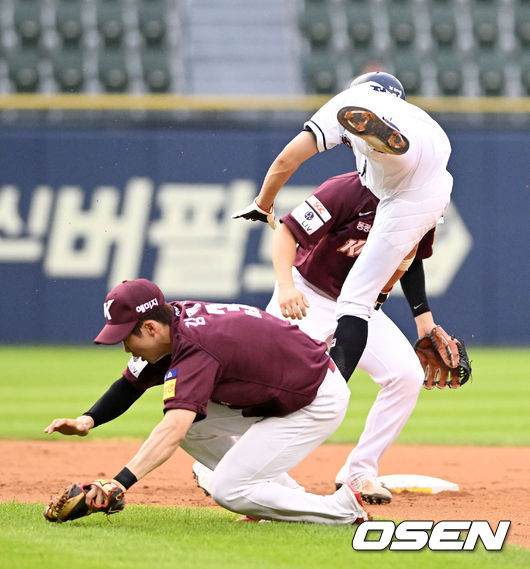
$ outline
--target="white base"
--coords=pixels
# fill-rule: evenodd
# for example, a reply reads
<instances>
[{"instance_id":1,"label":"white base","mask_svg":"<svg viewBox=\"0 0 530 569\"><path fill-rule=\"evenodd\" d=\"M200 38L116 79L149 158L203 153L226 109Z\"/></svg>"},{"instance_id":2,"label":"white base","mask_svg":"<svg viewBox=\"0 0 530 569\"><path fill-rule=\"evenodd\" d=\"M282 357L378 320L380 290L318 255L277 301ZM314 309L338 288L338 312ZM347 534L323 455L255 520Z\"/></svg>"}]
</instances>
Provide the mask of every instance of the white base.
<instances>
[{"instance_id":1,"label":"white base","mask_svg":"<svg viewBox=\"0 0 530 569\"><path fill-rule=\"evenodd\" d=\"M377 479L382 485L393 492L398 493L405 491L410 492L432 494L436 494L443 491L459 491L459 485L442 479L423 475L405 474L390 475L380 476Z\"/></svg>"}]
</instances>

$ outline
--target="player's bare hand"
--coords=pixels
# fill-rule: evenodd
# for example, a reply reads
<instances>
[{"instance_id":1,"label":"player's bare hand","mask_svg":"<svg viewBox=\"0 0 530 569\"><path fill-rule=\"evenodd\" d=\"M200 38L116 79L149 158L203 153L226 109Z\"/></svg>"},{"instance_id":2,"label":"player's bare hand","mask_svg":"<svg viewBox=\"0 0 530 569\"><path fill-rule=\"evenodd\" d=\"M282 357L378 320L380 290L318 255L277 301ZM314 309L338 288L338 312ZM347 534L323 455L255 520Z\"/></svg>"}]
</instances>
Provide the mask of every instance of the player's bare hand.
<instances>
[{"instance_id":1,"label":"player's bare hand","mask_svg":"<svg viewBox=\"0 0 530 569\"><path fill-rule=\"evenodd\" d=\"M276 229L274 209L272 206L270 210L263 209L255 199L254 202L245 208L232 214L232 219L242 218L253 221L260 221L268 224L272 229Z\"/></svg>"},{"instance_id":2,"label":"player's bare hand","mask_svg":"<svg viewBox=\"0 0 530 569\"><path fill-rule=\"evenodd\" d=\"M283 316L288 318L301 320L303 318L307 315L307 309L310 305L305 294L300 291L293 285L279 285L278 300L281 310Z\"/></svg>"},{"instance_id":3,"label":"player's bare hand","mask_svg":"<svg viewBox=\"0 0 530 569\"><path fill-rule=\"evenodd\" d=\"M50 434L54 432L58 432L65 435L71 435L86 436L94 424L92 418L87 416L82 418L75 419L61 418L54 419L44 430L44 432Z\"/></svg>"},{"instance_id":4,"label":"player's bare hand","mask_svg":"<svg viewBox=\"0 0 530 569\"><path fill-rule=\"evenodd\" d=\"M106 503L107 497L101 488L95 485L92 485L89 491L86 493L85 500L86 505L89 506L93 503L95 506L99 507Z\"/></svg>"}]
</instances>

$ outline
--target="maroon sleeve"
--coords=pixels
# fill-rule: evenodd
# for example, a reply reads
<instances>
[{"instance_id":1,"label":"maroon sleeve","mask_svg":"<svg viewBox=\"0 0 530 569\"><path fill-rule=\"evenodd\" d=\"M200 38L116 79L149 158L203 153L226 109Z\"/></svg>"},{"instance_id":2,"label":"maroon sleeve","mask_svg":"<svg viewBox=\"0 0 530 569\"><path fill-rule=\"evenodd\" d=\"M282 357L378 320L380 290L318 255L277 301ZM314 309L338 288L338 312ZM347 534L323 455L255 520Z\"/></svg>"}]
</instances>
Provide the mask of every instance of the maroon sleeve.
<instances>
[{"instance_id":1,"label":"maroon sleeve","mask_svg":"<svg viewBox=\"0 0 530 569\"><path fill-rule=\"evenodd\" d=\"M418 245L418 249L416 254L415 259L422 260L431 257L433 253L433 245L435 237L435 227L425 234L425 235L420 241Z\"/></svg>"},{"instance_id":2,"label":"maroon sleeve","mask_svg":"<svg viewBox=\"0 0 530 569\"><path fill-rule=\"evenodd\" d=\"M187 409L195 412L201 418L205 417L208 402L213 392L216 380L220 373L220 364L213 356L198 347L190 349L186 355L178 357L171 365L165 376L163 399L164 399L164 412L170 409Z\"/></svg>"},{"instance_id":3,"label":"maroon sleeve","mask_svg":"<svg viewBox=\"0 0 530 569\"><path fill-rule=\"evenodd\" d=\"M358 172L352 172L328 179L322 184L301 204L280 220L290 229L298 243L305 248L317 243L326 235L341 227L356 216L365 207L375 210L378 202L371 192L360 183ZM311 216L309 220L306 221L306 216ZM319 203L324 209L320 210Z\"/></svg>"}]
</instances>

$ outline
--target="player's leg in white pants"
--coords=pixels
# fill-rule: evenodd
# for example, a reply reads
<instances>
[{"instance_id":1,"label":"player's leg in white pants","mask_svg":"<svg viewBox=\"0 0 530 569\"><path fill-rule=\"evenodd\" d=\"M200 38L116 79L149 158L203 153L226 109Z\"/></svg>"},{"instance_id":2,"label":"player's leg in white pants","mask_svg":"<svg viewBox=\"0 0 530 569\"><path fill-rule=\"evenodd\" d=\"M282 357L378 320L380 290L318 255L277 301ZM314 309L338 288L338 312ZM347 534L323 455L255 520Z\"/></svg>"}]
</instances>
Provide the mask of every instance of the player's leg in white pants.
<instances>
[{"instance_id":1,"label":"player's leg in white pants","mask_svg":"<svg viewBox=\"0 0 530 569\"><path fill-rule=\"evenodd\" d=\"M373 317L369 320L367 345L357 367L367 372L380 387L377 397L367 417L364 430L357 444L336 477L337 481L348 482L361 475L366 475L376 477L378 473L378 464L383 455L397 438L415 407L423 382L424 372L410 343L390 318L381 311L375 311Z\"/></svg>"},{"instance_id":2,"label":"player's leg in white pants","mask_svg":"<svg viewBox=\"0 0 530 569\"><path fill-rule=\"evenodd\" d=\"M213 470L221 459L235 443L237 438L261 418L257 417L243 417L240 411L231 409L225 406L209 401L207 409L207 416L202 420L192 424L180 446L190 455L207 467Z\"/></svg>"},{"instance_id":3,"label":"player's leg in white pants","mask_svg":"<svg viewBox=\"0 0 530 569\"><path fill-rule=\"evenodd\" d=\"M280 307L278 303L278 283L276 283L272 296L266 308L267 312L292 324L296 325L303 331L311 337L318 340L329 343L331 340L337 324L335 316L336 310L336 301L319 294L314 289L310 288L296 268L293 268L292 273L294 283L297 289L304 293L308 299L310 306L307 310L307 316L300 320L293 320L282 315Z\"/></svg>"},{"instance_id":4,"label":"player's leg in white pants","mask_svg":"<svg viewBox=\"0 0 530 569\"><path fill-rule=\"evenodd\" d=\"M234 445L242 434L246 432L254 423L262 419L258 417L243 417L240 411L209 401L207 411L207 418L192 424L180 446L184 450L209 470L213 471L222 458ZM276 482L290 488L304 490L299 484L286 473L278 475ZM211 472L207 478L211 481ZM211 488L204 489L211 493Z\"/></svg>"},{"instance_id":5,"label":"player's leg in white pants","mask_svg":"<svg viewBox=\"0 0 530 569\"><path fill-rule=\"evenodd\" d=\"M337 301L337 319L345 315L355 316L367 320L371 317L377 296L386 284L404 258L441 217L449 202L450 186L444 183L437 186L434 178L432 184L419 189L402 191L393 196L383 198L378 205L374 222L362 251L346 278Z\"/></svg>"},{"instance_id":6,"label":"player's leg in white pants","mask_svg":"<svg viewBox=\"0 0 530 569\"><path fill-rule=\"evenodd\" d=\"M337 476L337 480L348 482L362 474L377 476L379 460L398 436L414 408L423 382L424 372L410 343L400 330L383 311L375 311L368 324L367 345L357 366L368 374L381 388L367 418L364 430L357 445L351 453ZM307 296L310 306L306 317L301 320L287 320L298 325L302 330L312 337L324 341L333 335L336 324L335 316L336 302L320 295L308 286L297 270L293 268L293 279L296 287ZM283 319L277 300L277 286L266 311Z\"/></svg>"},{"instance_id":7,"label":"player's leg in white pants","mask_svg":"<svg viewBox=\"0 0 530 569\"><path fill-rule=\"evenodd\" d=\"M267 519L335 524L355 522L359 514L346 487L329 496L321 496L285 487L275 481L278 476L295 466L331 435L341 423L347 408L350 393L340 372L330 370L318 391L317 396L311 404L283 418L270 417L254 423L220 461L212 475L212 496L223 507L246 515Z\"/></svg>"}]
</instances>

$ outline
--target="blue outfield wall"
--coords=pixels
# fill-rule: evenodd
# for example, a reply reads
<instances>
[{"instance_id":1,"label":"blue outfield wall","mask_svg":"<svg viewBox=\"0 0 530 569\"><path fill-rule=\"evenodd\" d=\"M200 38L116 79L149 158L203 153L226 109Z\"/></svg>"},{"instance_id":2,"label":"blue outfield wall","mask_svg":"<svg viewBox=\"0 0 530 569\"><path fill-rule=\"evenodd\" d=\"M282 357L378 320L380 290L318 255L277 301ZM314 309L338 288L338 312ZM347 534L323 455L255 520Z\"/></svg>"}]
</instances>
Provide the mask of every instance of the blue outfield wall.
<instances>
[{"instance_id":1,"label":"blue outfield wall","mask_svg":"<svg viewBox=\"0 0 530 569\"><path fill-rule=\"evenodd\" d=\"M103 324L102 303L107 290L119 281L143 276L157 281L169 299L183 298L245 303L265 307L275 281L270 260L271 231L265 225L229 219L232 212L250 203L275 156L296 132L296 127L255 126L198 128L131 127L100 129L49 126L0 128L0 273L2 282L0 336L1 343L89 343ZM431 303L436 318L445 328L463 337L470 345L529 344L530 337L528 292L530 251L528 242L530 132L447 127L453 147L450 169L455 179L453 202L445 224L439 228L434 257L426 263ZM279 195L277 211L284 214L327 177L356 169L351 153L344 147L317 156L302 166ZM415 327L407 306L398 289L384 307L412 341L415 337Z\"/></svg>"}]
</instances>

